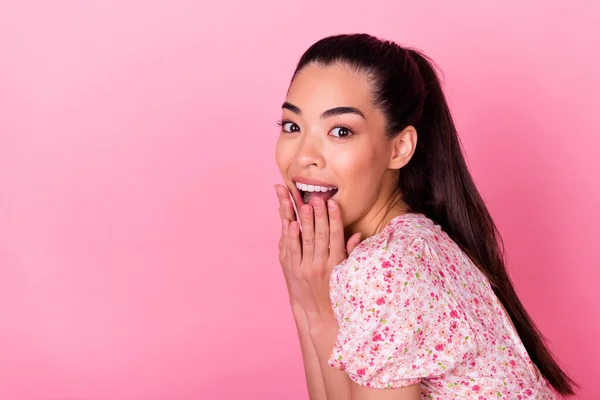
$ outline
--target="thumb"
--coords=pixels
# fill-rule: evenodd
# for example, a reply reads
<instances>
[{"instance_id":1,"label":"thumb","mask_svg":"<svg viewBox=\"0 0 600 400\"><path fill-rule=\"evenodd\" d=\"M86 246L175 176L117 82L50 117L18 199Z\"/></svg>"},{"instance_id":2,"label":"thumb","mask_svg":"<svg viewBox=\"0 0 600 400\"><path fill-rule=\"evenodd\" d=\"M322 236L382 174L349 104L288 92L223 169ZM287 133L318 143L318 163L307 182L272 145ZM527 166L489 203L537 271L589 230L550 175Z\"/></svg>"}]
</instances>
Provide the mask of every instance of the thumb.
<instances>
[{"instance_id":1,"label":"thumb","mask_svg":"<svg viewBox=\"0 0 600 400\"><path fill-rule=\"evenodd\" d=\"M348 255L350 255L356 246L360 243L361 239L361 234L362 233L358 232L351 236L347 242L346 249Z\"/></svg>"}]
</instances>

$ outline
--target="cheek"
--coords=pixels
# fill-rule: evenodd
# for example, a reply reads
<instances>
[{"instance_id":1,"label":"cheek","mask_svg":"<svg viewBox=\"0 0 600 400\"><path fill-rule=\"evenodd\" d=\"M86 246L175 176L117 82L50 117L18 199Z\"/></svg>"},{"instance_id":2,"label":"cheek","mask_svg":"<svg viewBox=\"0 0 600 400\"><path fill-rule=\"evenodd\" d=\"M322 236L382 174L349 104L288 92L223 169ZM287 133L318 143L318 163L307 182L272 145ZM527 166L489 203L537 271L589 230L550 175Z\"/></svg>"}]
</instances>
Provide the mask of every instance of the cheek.
<instances>
[{"instance_id":1,"label":"cheek","mask_svg":"<svg viewBox=\"0 0 600 400\"><path fill-rule=\"evenodd\" d=\"M282 174L283 173L288 170L291 163L292 152L288 143L287 146L285 142L280 138L277 142L276 146L275 153L276 162Z\"/></svg>"},{"instance_id":2,"label":"cheek","mask_svg":"<svg viewBox=\"0 0 600 400\"><path fill-rule=\"evenodd\" d=\"M338 199L342 212L343 222L345 226L352 224L365 212L365 208L369 206L372 202L373 192L373 187L372 177L375 166L373 162L373 157L363 151L353 151L337 155L330 166L335 170L338 179L343 186L343 191Z\"/></svg>"},{"instance_id":3,"label":"cheek","mask_svg":"<svg viewBox=\"0 0 600 400\"><path fill-rule=\"evenodd\" d=\"M333 159L333 166L342 182L348 186L348 190L354 190L361 187L365 184L371 182L374 173L380 169L380 164L378 156L369 151L361 151L361 148L354 151L350 151L339 154Z\"/></svg>"},{"instance_id":4,"label":"cheek","mask_svg":"<svg viewBox=\"0 0 600 400\"><path fill-rule=\"evenodd\" d=\"M375 202L381 190L381 186L382 178L387 170L385 160L385 153L381 152L370 146L364 145L338 155L334 159L334 168L341 182L345 187L342 196L339 198L340 204L346 211L346 216L351 219L355 218L365 211L365 207L368 207Z\"/></svg>"}]
</instances>

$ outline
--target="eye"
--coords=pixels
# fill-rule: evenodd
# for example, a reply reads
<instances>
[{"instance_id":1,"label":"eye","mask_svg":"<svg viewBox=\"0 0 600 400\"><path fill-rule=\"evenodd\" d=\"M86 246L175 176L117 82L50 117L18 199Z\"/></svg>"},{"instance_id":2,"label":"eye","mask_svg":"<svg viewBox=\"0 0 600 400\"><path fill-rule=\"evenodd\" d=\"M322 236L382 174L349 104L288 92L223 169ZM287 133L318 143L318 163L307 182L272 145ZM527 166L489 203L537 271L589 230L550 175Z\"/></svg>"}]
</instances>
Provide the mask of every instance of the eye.
<instances>
[{"instance_id":1,"label":"eye","mask_svg":"<svg viewBox=\"0 0 600 400\"><path fill-rule=\"evenodd\" d=\"M300 127L296 124L290 121L281 121L277 124L282 127L282 131L289 133L299 132L300 131Z\"/></svg>"},{"instance_id":2,"label":"eye","mask_svg":"<svg viewBox=\"0 0 600 400\"><path fill-rule=\"evenodd\" d=\"M333 136L340 138L344 138L352 135L353 133L350 129L342 126L339 126L334 128L331 132Z\"/></svg>"}]
</instances>

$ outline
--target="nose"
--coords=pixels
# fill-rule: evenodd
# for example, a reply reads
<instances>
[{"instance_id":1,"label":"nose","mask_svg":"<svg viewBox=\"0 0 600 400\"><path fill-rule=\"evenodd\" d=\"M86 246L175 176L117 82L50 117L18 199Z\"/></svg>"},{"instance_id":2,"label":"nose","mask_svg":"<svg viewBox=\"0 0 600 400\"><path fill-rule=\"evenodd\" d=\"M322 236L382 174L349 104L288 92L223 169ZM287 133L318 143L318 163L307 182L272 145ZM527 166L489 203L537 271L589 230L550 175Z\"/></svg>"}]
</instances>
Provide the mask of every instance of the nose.
<instances>
[{"instance_id":1,"label":"nose","mask_svg":"<svg viewBox=\"0 0 600 400\"><path fill-rule=\"evenodd\" d=\"M317 135L305 134L300 139L299 146L296 155L296 162L301 168L312 167L322 168L325 164L325 159L322 152L322 145Z\"/></svg>"}]
</instances>

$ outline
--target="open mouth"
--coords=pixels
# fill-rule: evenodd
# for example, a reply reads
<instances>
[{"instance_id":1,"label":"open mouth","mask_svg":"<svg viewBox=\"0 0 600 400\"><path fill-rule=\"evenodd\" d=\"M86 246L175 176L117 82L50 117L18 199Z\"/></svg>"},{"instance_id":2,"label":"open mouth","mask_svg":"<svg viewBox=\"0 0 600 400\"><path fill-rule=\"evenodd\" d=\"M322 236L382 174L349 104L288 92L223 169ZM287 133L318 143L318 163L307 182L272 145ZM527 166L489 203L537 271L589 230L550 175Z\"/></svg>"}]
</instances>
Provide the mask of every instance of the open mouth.
<instances>
[{"instance_id":1,"label":"open mouth","mask_svg":"<svg viewBox=\"0 0 600 400\"><path fill-rule=\"evenodd\" d=\"M317 197L322 198L325 203L336 194L339 188L332 186L327 186L311 185L295 182L296 187L299 191L301 200L304 204L308 204L311 198Z\"/></svg>"}]
</instances>

